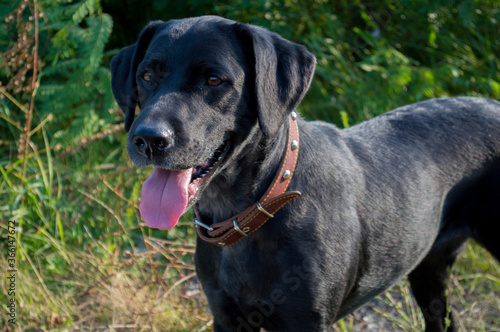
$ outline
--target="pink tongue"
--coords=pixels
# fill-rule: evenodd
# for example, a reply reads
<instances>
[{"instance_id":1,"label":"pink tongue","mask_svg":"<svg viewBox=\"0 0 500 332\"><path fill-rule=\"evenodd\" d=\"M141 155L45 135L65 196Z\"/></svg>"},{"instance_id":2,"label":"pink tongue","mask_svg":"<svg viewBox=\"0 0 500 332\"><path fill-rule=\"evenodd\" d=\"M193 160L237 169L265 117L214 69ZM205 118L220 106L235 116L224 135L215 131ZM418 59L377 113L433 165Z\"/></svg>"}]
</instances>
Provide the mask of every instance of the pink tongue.
<instances>
[{"instance_id":1,"label":"pink tongue","mask_svg":"<svg viewBox=\"0 0 500 332\"><path fill-rule=\"evenodd\" d=\"M149 227L163 229L169 229L175 226L179 219L186 209L188 202L188 186L191 179L192 169L188 169L180 171L170 171L155 167L148 179L143 184L141 194L141 200L139 208L141 215L143 219Z\"/></svg>"}]
</instances>

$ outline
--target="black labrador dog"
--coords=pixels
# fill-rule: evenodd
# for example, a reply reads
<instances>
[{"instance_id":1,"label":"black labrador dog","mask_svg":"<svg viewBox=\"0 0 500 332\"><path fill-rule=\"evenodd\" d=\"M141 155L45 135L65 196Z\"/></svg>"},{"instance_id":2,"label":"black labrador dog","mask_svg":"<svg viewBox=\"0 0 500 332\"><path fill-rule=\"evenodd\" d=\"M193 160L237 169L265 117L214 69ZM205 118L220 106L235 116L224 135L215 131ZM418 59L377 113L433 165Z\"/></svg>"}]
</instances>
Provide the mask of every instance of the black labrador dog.
<instances>
[{"instance_id":1,"label":"black labrador dog","mask_svg":"<svg viewBox=\"0 0 500 332\"><path fill-rule=\"evenodd\" d=\"M118 104L126 114L125 129L129 132L127 149L131 159L139 168L154 164L154 171L143 185L140 208L143 219L152 227L167 229L174 226L182 213L191 206L196 206L197 249L195 258L198 276L208 299L216 331L332 331L332 324L408 275L413 292L425 318L427 331L456 331L446 300L447 281L451 267L468 238L474 238L500 260L500 102L476 98L450 98L430 100L403 107L343 131L325 122L306 122L294 112L309 87L315 68L316 58L305 48L262 28L213 16L166 21L153 21L143 30L136 43L122 50L112 61L112 89ZM276 199L289 198L278 208L262 198L284 180L289 181ZM241 219L241 212L250 210L256 225ZM231 245L220 240L219 232L232 232ZM291 164L283 159L294 160L293 169L280 172ZM298 134L288 139L294 126L298 127ZM136 104L141 107L141 113L134 119Z\"/></svg>"}]
</instances>

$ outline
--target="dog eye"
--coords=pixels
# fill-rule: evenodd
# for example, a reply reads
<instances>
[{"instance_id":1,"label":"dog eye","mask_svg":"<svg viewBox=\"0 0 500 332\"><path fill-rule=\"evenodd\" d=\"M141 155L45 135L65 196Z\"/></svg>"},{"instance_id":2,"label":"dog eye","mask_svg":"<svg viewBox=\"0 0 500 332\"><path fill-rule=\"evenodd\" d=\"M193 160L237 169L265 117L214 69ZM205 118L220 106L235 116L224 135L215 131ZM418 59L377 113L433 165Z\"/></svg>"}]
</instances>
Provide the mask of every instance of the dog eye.
<instances>
[{"instance_id":1,"label":"dog eye","mask_svg":"<svg viewBox=\"0 0 500 332\"><path fill-rule=\"evenodd\" d=\"M145 71L142 75L142 79L146 82L151 82L153 78L153 74L150 72L149 71Z\"/></svg>"},{"instance_id":2,"label":"dog eye","mask_svg":"<svg viewBox=\"0 0 500 332\"><path fill-rule=\"evenodd\" d=\"M207 80L206 84L213 87L221 85L223 82L219 77L215 76L210 76Z\"/></svg>"}]
</instances>

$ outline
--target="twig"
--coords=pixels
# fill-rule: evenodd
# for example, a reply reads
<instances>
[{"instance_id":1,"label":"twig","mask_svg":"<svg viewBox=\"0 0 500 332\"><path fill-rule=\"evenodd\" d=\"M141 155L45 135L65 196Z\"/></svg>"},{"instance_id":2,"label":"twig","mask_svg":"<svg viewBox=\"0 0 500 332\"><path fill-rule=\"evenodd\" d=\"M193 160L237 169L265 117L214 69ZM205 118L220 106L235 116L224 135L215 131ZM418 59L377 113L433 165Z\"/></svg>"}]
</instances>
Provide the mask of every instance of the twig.
<instances>
[{"instance_id":1,"label":"twig","mask_svg":"<svg viewBox=\"0 0 500 332\"><path fill-rule=\"evenodd\" d=\"M2 87L0 87L0 93L6 97L14 104L23 112L27 115L29 111L25 109L25 107L13 96Z\"/></svg>"},{"instance_id":2,"label":"twig","mask_svg":"<svg viewBox=\"0 0 500 332\"><path fill-rule=\"evenodd\" d=\"M123 230L125 235L129 242L132 248L135 250L135 246L133 244L132 240L129 235L121 219L115 211L105 203L104 202L93 195L89 193L82 191L84 190L77 189L81 194L85 196L94 201L103 207L109 212L113 215L118 222L120 226Z\"/></svg>"},{"instance_id":3,"label":"twig","mask_svg":"<svg viewBox=\"0 0 500 332\"><path fill-rule=\"evenodd\" d=\"M72 327L76 330L108 330L106 331L117 329L130 329L135 331L139 328L144 329L149 329L152 327L147 325L143 326L138 326L134 324L114 324L110 325L90 326L80 326Z\"/></svg>"},{"instance_id":4,"label":"twig","mask_svg":"<svg viewBox=\"0 0 500 332\"><path fill-rule=\"evenodd\" d=\"M118 190L111 186L111 185L107 180L105 177L100 175L101 176L99 176L101 180L106 186L109 189L117 196L129 204L137 209L139 208L138 204L132 202L124 196L123 195L122 193L118 192Z\"/></svg>"},{"instance_id":5,"label":"twig","mask_svg":"<svg viewBox=\"0 0 500 332\"><path fill-rule=\"evenodd\" d=\"M28 111L26 123L24 130L25 130L25 138L23 151L23 166L22 179L25 179L26 175L27 162L28 150L33 115L34 107L34 100L36 92L36 85L38 65L38 56L39 36L38 7L37 0L33 0L34 7L35 39L35 43L33 51L33 73L32 77L31 90L30 107Z\"/></svg>"},{"instance_id":6,"label":"twig","mask_svg":"<svg viewBox=\"0 0 500 332\"><path fill-rule=\"evenodd\" d=\"M213 319L209 321L203 326L198 330L198 332L202 332L207 331L208 328L213 325Z\"/></svg>"},{"instance_id":7,"label":"twig","mask_svg":"<svg viewBox=\"0 0 500 332\"><path fill-rule=\"evenodd\" d=\"M196 272L193 272L189 274L178 280L164 293L162 297L163 299L167 297L174 289L185 281L186 281L196 276ZM158 301L155 301L155 305L157 302Z\"/></svg>"},{"instance_id":8,"label":"twig","mask_svg":"<svg viewBox=\"0 0 500 332\"><path fill-rule=\"evenodd\" d=\"M79 145L76 147L71 147L66 148L63 152L56 157L56 160L60 160L64 159L68 155L74 153L84 148L91 143L95 141L116 133L123 130L123 124L116 124L103 131L95 134L89 137L84 137L79 139Z\"/></svg>"}]
</instances>

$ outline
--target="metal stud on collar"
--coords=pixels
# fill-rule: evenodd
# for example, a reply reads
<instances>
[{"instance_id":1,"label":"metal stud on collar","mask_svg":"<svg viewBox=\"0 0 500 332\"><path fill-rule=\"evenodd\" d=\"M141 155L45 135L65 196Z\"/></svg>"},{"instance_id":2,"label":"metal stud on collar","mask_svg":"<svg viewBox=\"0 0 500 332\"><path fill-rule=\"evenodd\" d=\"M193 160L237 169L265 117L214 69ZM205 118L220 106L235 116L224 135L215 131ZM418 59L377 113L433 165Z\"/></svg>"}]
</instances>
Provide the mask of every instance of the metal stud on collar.
<instances>
[{"instance_id":1,"label":"metal stud on collar","mask_svg":"<svg viewBox=\"0 0 500 332\"><path fill-rule=\"evenodd\" d=\"M291 147L292 151L297 149L298 147L298 141L296 140L292 140L291 145Z\"/></svg>"},{"instance_id":2,"label":"metal stud on collar","mask_svg":"<svg viewBox=\"0 0 500 332\"><path fill-rule=\"evenodd\" d=\"M292 120L296 120L297 116L297 114L294 110L293 112L292 110L291 115Z\"/></svg>"},{"instance_id":3,"label":"metal stud on collar","mask_svg":"<svg viewBox=\"0 0 500 332\"><path fill-rule=\"evenodd\" d=\"M284 174L283 175L283 179L287 180L291 178L291 172L289 170L285 170Z\"/></svg>"}]
</instances>

